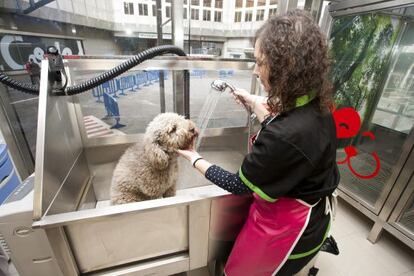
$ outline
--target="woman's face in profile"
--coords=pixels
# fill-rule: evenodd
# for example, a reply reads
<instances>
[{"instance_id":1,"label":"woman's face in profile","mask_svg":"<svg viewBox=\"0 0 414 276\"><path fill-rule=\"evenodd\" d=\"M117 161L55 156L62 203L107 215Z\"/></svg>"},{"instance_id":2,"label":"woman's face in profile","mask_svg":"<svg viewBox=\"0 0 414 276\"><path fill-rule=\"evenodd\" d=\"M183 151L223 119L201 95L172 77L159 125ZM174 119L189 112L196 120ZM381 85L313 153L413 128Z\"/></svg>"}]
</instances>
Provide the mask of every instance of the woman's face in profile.
<instances>
[{"instance_id":1,"label":"woman's face in profile","mask_svg":"<svg viewBox=\"0 0 414 276\"><path fill-rule=\"evenodd\" d=\"M255 75L260 79L261 84L262 84L265 91L267 92L270 90L269 81L268 82L269 77L267 64L265 56L261 53L260 48L260 40L257 40L255 44L254 55L256 61L253 73Z\"/></svg>"}]
</instances>

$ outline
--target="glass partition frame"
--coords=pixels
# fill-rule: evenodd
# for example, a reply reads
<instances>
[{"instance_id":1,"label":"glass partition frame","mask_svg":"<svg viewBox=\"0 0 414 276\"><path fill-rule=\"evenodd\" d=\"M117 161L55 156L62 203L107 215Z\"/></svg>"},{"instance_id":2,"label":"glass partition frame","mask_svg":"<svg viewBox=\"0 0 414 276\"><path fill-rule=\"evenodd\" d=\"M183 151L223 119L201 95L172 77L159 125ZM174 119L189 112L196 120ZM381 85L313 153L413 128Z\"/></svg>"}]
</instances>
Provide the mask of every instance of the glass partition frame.
<instances>
[{"instance_id":1,"label":"glass partition frame","mask_svg":"<svg viewBox=\"0 0 414 276\"><path fill-rule=\"evenodd\" d=\"M330 13L325 13L323 18L321 27L327 36L330 36L332 29L333 21L340 17L350 15L359 15L379 10L389 9L395 7L402 8L412 6L412 3L408 3L407 1L392 1L384 3L378 3L381 1L370 1L371 5L366 6L357 1L347 0L349 1L342 1L337 4L332 4L327 7ZM399 174L401 171L408 157L410 150L413 146L414 142L412 138L413 134L413 130L407 138L402 148L400 157L394 166L390 177L386 183L379 197L376 201L374 205L372 205L360 197L355 194L350 193L345 190L339 189L349 197L359 203L353 205L362 205L373 214L368 216L373 218L380 213L391 191L397 182ZM396 40L395 45L398 45L405 30L406 24L403 25ZM390 56L389 63L395 60L397 52L396 48L394 45ZM390 73L391 69L388 63L386 76ZM380 85L383 88L385 81Z\"/></svg>"}]
</instances>

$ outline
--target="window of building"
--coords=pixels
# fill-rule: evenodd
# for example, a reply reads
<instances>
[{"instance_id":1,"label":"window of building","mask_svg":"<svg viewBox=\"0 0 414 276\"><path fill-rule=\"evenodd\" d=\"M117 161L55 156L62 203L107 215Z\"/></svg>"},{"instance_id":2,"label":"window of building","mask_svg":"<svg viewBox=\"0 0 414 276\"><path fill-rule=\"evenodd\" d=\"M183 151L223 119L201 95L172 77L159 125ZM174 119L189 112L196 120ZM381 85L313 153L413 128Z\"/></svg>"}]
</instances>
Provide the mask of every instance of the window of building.
<instances>
[{"instance_id":1,"label":"window of building","mask_svg":"<svg viewBox=\"0 0 414 276\"><path fill-rule=\"evenodd\" d=\"M213 1L209 0L204 0L203 2L203 6L206 7L211 7L211 2Z\"/></svg>"},{"instance_id":2,"label":"window of building","mask_svg":"<svg viewBox=\"0 0 414 276\"><path fill-rule=\"evenodd\" d=\"M253 11L246 11L246 13L244 15L244 21L247 22L253 21Z\"/></svg>"},{"instance_id":3,"label":"window of building","mask_svg":"<svg viewBox=\"0 0 414 276\"><path fill-rule=\"evenodd\" d=\"M223 1L221 0L216 0L215 3L215 8L223 8Z\"/></svg>"},{"instance_id":4,"label":"window of building","mask_svg":"<svg viewBox=\"0 0 414 276\"><path fill-rule=\"evenodd\" d=\"M266 2L266 0L257 0L257 6L265 6Z\"/></svg>"},{"instance_id":5,"label":"window of building","mask_svg":"<svg viewBox=\"0 0 414 276\"><path fill-rule=\"evenodd\" d=\"M215 11L214 16L214 21L217 22L221 22L222 20L222 12L220 11Z\"/></svg>"},{"instance_id":6,"label":"window of building","mask_svg":"<svg viewBox=\"0 0 414 276\"><path fill-rule=\"evenodd\" d=\"M201 1L197 0L191 0L191 5L199 5L200 3L199 2Z\"/></svg>"},{"instance_id":7,"label":"window of building","mask_svg":"<svg viewBox=\"0 0 414 276\"><path fill-rule=\"evenodd\" d=\"M125 2L124 3L124 14L134 15L132 14L134 14L134 10L133 3Z\"/></svg>"},{"instance_id":8,"label":"window of building","mask_svg":"<svg viewBox=\"0 0 414 276\"><path fill-rule=\"evenodd\" d=\"M253 12L251 11L246 11L245 14L245 22L249 22L252 21L253 16Z\"/></svg>"},{"instance_id":9,"label":"window of building","mask_svg":"<svg viewBox=\"0 0 414 276\"><path fill-rule=\"evenodd\" d=\"M241 11L237 11L236 13L235 11L235 20L233 21L237 22L241 22L242 12Z\"/></svg>"},{"instance_id":10,"label":"window of building","mask_svg":"<svg viewBox=\"0 0 414 276\"><path fill-rule=\"evenodd\" d=\"M157 5L152 5L152 15L155 16L156 16L157 11L156 6Z\"/></svg>"},{"instance_id":11,"label":"window of building","mask_svg":"<svg viewBox=\"0 0 414 276\"><path fill-rule=\"evenodd\" d=\"M235 2L236 8L242 8L243 6L243 0L236 0L236 4Z\"/></svg>"},{"instance_id":12,"label":"window of building","mask_svg":"<svg viewBox=\"0 0 414 276\"><path fill-rule=\"evenodd\" d=\"M278 4L278 0L270 0L270 5L273 5Z\"/></svg>"},{"instance_id":13,"label":"window of building","mask_svg":"<svg viewBox=\"0 0 414 276\"><path fill-rule=\"evenodd\" d=\"M211 12L208 10L203 10L203 21L211 21Z\"/></svg>"},{"instance_id":14,"label":"window of building","mask_svg":"<svg viewBox=\"0 0 414 276\"><path fill-rule=\"evenodd\" d=\"M147 4L138 4L139 11L139 15L149 16L148 15L148 8Z\"/></svg>"},{"instance_id":15,"label":"window of building","mask_svg":"<svg viewBox=\"0 0 414 276\"><path fill-rule=\"evenodd\" d=\"M256 21L262 21L264 20L264 16L265 10L263 9L258 9L256 13Z\"/></svg>"},{"instance_id":16,"label":"window of building","mask_svg":"<svg viewBox=\"0 0 414 276\"><path fill-rule=\"evenodd\" d=\"M187 0L184 0L184 4L186 5L188 3Z\"/></svg>"},{"instance_id":17,"label":"window of building","mask_svg":"<svg viewBox=\"0 0 414 276\"><path fill-rule=\"evenodd\" d=\"M197 9L191 9L191 19L194 20L199 20L199 10Z\"/></svg>"},{"instance_id":18,"label":"window of building","mask_svg":"<svg viewBox=\"0 0 414 276\"><path fill-rule=\"evenodd\" d=\"M269 17L273 15L276 15L277 11L277 8L272 8L270 9L269 10Z\"/></svg>"},{"instance_id":19,"label":"window of building","mask_svg":"<svg viewBox=\"0 0 414 276\"><path fill-rule=\"evenodd\" d=\"M167 18L171 18L171 6L166 6L166 11L165 9L166 13L165 15Z\"/></svg>"},{"instance_id":20,"label":"window of building","mask_svg":"<svg viewBox=\"0 0 414 276\"><path fill-rule=\"evenodd\" d=\"M189 18L187 16L187 8L184 8L183 11L183 18L185 19Z\"/></svg>"},{"instance_id":21,"label":"window of building","mask_svg":"<svg viewBox=\"0 0 414 276\"><path fill-rule=\"evenodd\" d=\"M246 3L246 7L253 7L254 5L254 0L247 0Z\"/></svg>"}]
</instances>

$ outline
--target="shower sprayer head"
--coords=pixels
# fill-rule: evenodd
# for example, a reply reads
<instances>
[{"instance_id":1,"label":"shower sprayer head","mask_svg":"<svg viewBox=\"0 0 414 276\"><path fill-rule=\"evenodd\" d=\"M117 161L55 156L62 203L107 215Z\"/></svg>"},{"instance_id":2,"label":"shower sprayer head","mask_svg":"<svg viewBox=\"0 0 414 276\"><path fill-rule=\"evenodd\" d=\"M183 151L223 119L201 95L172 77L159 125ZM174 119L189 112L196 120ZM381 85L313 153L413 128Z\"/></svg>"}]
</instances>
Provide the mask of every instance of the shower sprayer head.
<instances>
[{"instance_id":1,"label":"shower sprayer head","mask_svg":"<svg viewBox=\"0 0 414 276\"><path fill-rule=\"evenodd\" d=\"M222 92L223 92L228 88L232 91L229 91L233 94L235 93L232 93L236 90L235 86L225 81L218 79L219 80L215 80L211 83L211 87L217 91ZM238 96L234 96L239 99L240 102L244 107L249 114L252 121L256 118L256 115L254 114L249 106L247 106L244 100Z\"/></svg>"},{"instance_id":2,"label":"shower sprayer head","mask_svg":"<svg viewBox=\"0 0 414 276\"><path fill-rule=\"evenodd\" d=\"M225 81L221 80L217 79L219 80L215 80L211 83L211 87L220 92L223 92L227 89L225 88L229 88L231 91L232 93L235 89L235 87L231 84Z\"/></svg>"}]
</instances>

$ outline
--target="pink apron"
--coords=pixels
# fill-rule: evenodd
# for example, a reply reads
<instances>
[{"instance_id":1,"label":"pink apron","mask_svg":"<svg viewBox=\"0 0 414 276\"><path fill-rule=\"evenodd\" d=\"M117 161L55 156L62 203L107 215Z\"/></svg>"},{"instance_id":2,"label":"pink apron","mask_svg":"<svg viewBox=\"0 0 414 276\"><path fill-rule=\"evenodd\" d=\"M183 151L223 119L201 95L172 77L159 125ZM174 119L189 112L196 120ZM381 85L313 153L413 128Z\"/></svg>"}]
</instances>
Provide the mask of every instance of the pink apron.
<instances>
[{"instance_id":1,"label":"pink apron","mask_svg":"<svg viewBox=\"0 0 414 276\"><path fill-rule=\"evenodd\" d=\"M264 200L254 192L253 195L253 202L250 207L249 213L246 221L236 240L235 244L229 257L224 270L225 276L266 276L275 275L285 263L302 235L308 224L312 208L317 205L319 201L313 205L308 204L302 200L282 197L277 199L277 201L272 203ZM249 147L250 150L261 131L249 138ZM267 124L271 122L276 116L274 116Z\"/></svg>"},{"instance_id":2,"label":"pink apron","mask_svg":"<svg viewBox=\"0 0 414 276\"><path fill-rule=\"evenodd\" d=\"M253 194L254 199L250 209L248 217L236 241L225 267L225 276L258 276L275 275L287 260L290 254L307 226L309 219L312 207L316 205L310 205L300 200L289 198L280 198L274 203L268 202L260 198L257 194Z\"/></svg>"}]
</instances>

